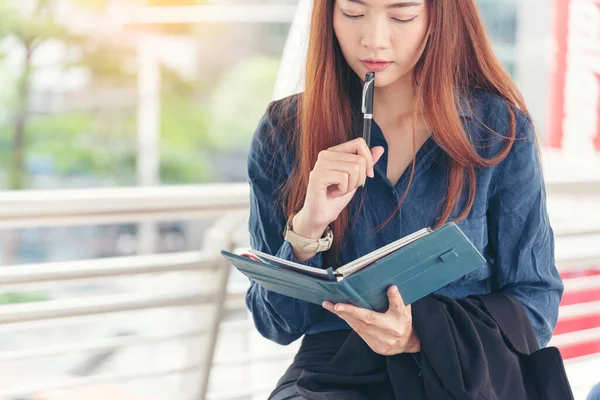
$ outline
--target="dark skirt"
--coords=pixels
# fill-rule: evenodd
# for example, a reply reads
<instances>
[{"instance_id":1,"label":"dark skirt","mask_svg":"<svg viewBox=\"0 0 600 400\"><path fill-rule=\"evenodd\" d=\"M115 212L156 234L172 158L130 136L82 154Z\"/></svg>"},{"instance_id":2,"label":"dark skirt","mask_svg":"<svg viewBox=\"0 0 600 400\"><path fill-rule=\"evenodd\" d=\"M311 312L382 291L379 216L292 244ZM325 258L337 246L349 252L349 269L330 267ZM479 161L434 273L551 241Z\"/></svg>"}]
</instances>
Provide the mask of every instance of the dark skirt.
<instances>
[{"instance_id":1,"label":"dark skirt","mask_svg":"<svg viewBox=\"0 0 600 400\"><path fill-rule=\"evenodd\" d=\"M296 383L303 370L317 372L327 365L336 354L344 343L351 330L339 330L315 334L307 334L303 337L300 348L293 361L284 374L279 380L276 387L270 395L268 400L298 400L305 399L297 392Z\"/></svg>"}]
</instances>

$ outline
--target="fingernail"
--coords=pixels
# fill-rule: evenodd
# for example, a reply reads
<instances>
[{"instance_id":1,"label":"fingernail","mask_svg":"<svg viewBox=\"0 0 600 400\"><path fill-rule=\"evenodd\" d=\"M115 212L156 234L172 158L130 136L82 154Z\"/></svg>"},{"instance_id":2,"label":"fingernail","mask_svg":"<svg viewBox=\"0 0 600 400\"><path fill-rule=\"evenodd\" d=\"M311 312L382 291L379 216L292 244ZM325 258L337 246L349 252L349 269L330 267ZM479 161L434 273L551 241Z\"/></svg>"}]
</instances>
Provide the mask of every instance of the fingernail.
<instances>
[{"instance_id":1,"label":"fingernail","mask_svg":"<svg viewBox=\"0 0 600 400\"><path fill-rule=\"evenodd\" d=\"M398 288L396 286L392 286L392 293L397 294L398 292Z\"/></svg>"},{"instance_id":2,"label":"fingernail","mask_svg":"<svg viewBox=\"0 0 600 400\"><path fill-rule=\"evenodd\" d=\"M339 305L336 305L335 308L336 311L339 312L343 312L345 310L343 306Z\"/></svg>"},{"instance_id":3,"label":"fingernail","mask_svg":"<svg viewBox=\"0 0 600 400\"><path fill-rule=\"evenodd\" d=\"M374 171L372 168L369 173L369 176L372 178L374 178Z\"/></svg>"},{"instance_id":4,"label":"fingernail","mask_svg":"<svg viewBox=\"0 0 600 400\"><path fill-rule=\"evenodd\" d=\"M322 304L323 308L328 309L326 310L331 310L331 306L328 302L324 301Z\"/></svg>"},{"instance_id":5,"label":"fingernail","mask_svg":"<svg viewBox=\"0 0 600 400\"><path fill-rule=\"evenodd\" d=\"M365 174L364 180L362 184L363 188L365 186L367 178L367 177Z\"/></svg>"}]
</instances>

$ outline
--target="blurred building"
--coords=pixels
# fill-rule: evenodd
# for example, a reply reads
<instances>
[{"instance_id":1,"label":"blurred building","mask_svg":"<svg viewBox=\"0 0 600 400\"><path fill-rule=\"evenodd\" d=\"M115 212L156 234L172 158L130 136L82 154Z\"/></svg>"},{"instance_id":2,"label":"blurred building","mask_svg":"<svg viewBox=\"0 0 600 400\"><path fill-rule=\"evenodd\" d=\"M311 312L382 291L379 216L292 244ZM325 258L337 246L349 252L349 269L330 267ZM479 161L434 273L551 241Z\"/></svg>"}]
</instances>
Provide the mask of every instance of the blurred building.
<instances>
[{"instance_id":1,"label":"blurred building","mask_svg":"<svg viewBox=\"0 0 600 400\"><path fill-rule=\"evenodd\" d=\"M551 87L548 115L548 145L553 148L559 148L566 152L586 157L599 155L600 149L600 2L592 0L579 0L563 1L555 0L553 20L553 47Z\"/></svg>"}]
</instances>

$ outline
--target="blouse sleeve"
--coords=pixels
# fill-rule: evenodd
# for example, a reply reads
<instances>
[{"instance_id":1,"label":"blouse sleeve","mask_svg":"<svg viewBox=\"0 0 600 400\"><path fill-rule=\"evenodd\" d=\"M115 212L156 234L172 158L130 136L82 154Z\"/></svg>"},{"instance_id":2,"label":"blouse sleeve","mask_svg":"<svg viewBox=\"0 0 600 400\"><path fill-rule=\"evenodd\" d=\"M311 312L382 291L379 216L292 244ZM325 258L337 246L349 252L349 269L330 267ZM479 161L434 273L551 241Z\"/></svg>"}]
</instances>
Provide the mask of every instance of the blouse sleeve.
<instances>
[{"instance_id":1,"label":"blouse sleeve","mask_svg":"<svg viewBox=\"0 0 600 400\"><path fill-rule=\"evenodd\" d=\"M488 206L488 220L490 240L494 249L495 259L494 290L513 295L523 304L531 322L540 346L547 346L557 322L559 305L563 291L563 284L555 264L553 231L548 217L546 205L546 193L536 141L536 134L530 119L526 118L517 130L517 139L507 157L499 166L500 170L491 193Z\"/></svg>"},{"instance_id":2,"label":"blouse sleeve","mask_svg":"<svg viewBox=\"0 0 600 400\"><path fill-rule=\"evenodd\" d=\"M252 248L278 257L318 268L322 268L322 253L318 253L308 261L302 262L295 257L290 243L283 240L283 232L287 219L284 213L279 195L287 177L284 166L282 154L273 133L274 126L267 112L260 121L252 140L247 163L248 179L250 186L250 211L249 222L250 244ZM251 279L251 286L246 295L246 304L251 312L257 330L265 337L279 344L289 344L304 334L314 317L322 312L322 307L273 292L263 288Z\"/></svg>"}]
</instances>

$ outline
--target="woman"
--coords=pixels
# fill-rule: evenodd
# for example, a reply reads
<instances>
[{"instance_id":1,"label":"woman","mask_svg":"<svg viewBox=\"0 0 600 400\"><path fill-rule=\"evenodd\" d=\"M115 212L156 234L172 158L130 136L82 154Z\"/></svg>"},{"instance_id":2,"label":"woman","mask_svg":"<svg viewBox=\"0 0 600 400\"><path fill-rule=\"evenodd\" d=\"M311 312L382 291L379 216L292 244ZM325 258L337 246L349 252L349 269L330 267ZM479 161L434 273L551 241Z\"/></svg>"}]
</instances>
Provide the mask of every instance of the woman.
<instances>
[{"instance_id":1,"label":"woman","mask_svg":"<svg viewBox=\"0 0 600 400\"><path fill-rule=\"evenodd\" d=\"M546 196L535 129L519 91L494 56L473 0L314 0L304 92L270 104L255 133L248 160L251 195L250 231L252 248L315 267L341 265L424 227L438 227L449 221L454 221L485 256L488 263L435 293L453 299L496 292L514 296L523 305L541 347L547 345L555 325L563 286L554 263L554 240L546 209ZM382 314L348 305L324 303L322 307L270 292L252 282L246 300L260 334L278 343L287 344L305 335L298 355L272 394L273 399L298 398L296 384L300 371L316 369L329 362L340 348L331 344L341 342L353 329L375 353L387 356L414 353L416 364L421 347L418 333L413 329L411 305L405 306L394 286L389 289L390 310ZM360 136L362 79L368 71L377 72L371 149ZM315 242L331 231L334 243L327 251L311 252L302 250L302 243Z\"/></svg>"}]
</instances>

